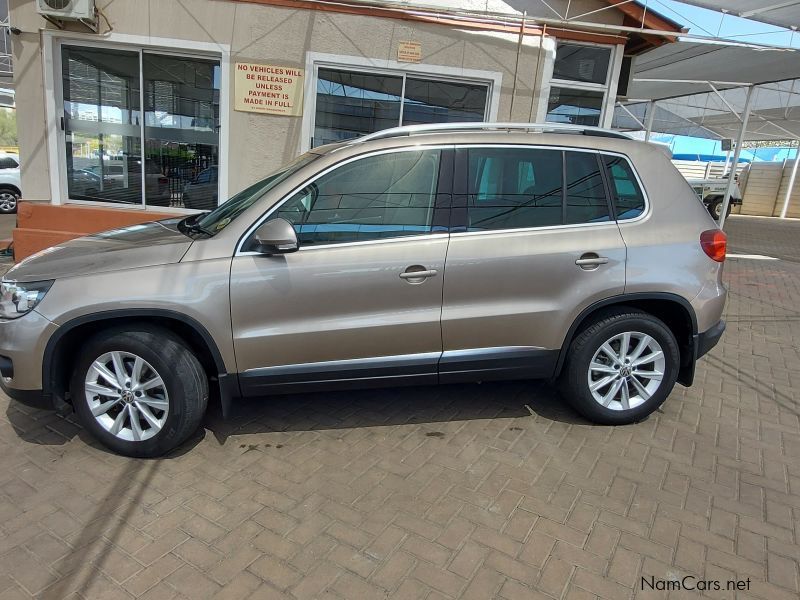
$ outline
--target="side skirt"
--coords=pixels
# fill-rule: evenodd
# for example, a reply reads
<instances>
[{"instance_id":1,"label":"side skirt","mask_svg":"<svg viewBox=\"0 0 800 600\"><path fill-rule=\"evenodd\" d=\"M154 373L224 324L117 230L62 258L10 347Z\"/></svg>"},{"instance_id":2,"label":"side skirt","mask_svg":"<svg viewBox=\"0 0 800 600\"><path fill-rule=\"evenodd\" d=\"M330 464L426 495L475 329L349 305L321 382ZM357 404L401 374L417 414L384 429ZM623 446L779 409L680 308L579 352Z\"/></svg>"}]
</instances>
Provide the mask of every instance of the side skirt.
<instances>
[{"instance_id":1,"label":"side skirt","mask_svg":"<svg viewBox=\"0 0 800 600\"><path fill-rule=\"evenodd\" d=\"M414 385L425 385L496 380L549 378L554 373L559 354L558 350L511 346L417 354L299 364L252 369L239 374L239 382L243 396L248 397L276 394Z\"/></svg>"}]
</instances>

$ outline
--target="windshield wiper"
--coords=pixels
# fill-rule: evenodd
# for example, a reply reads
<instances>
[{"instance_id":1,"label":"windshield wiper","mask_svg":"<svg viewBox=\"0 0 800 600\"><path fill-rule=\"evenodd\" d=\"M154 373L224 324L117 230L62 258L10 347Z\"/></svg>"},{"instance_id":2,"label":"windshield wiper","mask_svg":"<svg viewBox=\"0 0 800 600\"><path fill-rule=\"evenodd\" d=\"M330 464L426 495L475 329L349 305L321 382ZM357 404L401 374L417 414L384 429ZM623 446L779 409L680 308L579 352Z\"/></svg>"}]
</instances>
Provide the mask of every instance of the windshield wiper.
<instances>
[{"instance_id":1,"label":"windshield wiper","mask_svg":"<svg viewBox=\"0 0 800 600\"><path fill-rule=\"evenodd\" d=\"M182 220L179 224L179 226L182 232L199 233L211 237L215 236L215 233L198 224L197 221L202 217L208 214L209 210L205 212L196 214L197 215L192 215Z\"/></svg>"}]
</instances>

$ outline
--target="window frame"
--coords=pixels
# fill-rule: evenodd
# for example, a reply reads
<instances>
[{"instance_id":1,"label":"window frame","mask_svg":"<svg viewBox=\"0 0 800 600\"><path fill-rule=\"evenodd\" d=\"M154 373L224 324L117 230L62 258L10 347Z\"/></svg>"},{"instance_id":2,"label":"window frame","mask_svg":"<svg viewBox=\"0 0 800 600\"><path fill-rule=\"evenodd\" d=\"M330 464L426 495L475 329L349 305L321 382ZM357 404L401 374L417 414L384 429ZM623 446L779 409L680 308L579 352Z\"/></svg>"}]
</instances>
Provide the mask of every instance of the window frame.
<instances>
[{"instance_id":1,"label":"window frame","mask_svg":"<svg viewBox=\"0 0 800 600\"><path fill-rule=\"evenodd\" d=\"M390 237L371 240L364 240L345 242L336 242L304 246L300 245L298 251L302 252L365 245L417 241L448 236L451 230L450 198L452 193L454 152L452 144L434 144L383 149L355 155L334 163L304 180L295 186L263 214L253 222L239 239L235 248L234 257L245 256L261 256L261 253L244 249L248 244L256 230L286 203L293 199L296 194L322 177L341 167L356 161L383 154L431 150L441 151L437 181L437 189L434 195L432 226L436 221L438 213L445 216L447 225L443 225L444 230L418 235Z\"/></svg>"},{"instance_id":2,"label":"window frame","mask_svg":"<svg viewBox=\"0 0 800 600\"><path fill-rule=\"evenodd\" d=\"M616 226L641 221L650 215L650 202L640 176L633 163L627 155L622 153L599 149L573 147L564 145L481 143L454 144L454 157L455 155L453 198L450 221L450 236L470 236L532 232L579 228ZM562 152L581 152L595 154L603 177L610 218L606 221L514 228L474 231L467 231L469 223L466 184L468 180L468 153L459 151L472 148L547 149ZM602 156L607 155L621 158L627 162L643 195L645 206L643 212L635 218L617 222L614 203L609 185L610 181ZM566 187L566 169L562 174L563 187ZM565 209L563 201L565 195L562 190L562 216ZM564 161L567 155L562 154Z\"/></svg>"},{"instance_id":3,"label":"window frame","mask_svg":"<svg viewBox=\"0 0 800 600\"><path fill-rule=\"evenodd\" d=\"M304 153L311 149L311 140L314 134L316 117L318 72L320 68L325 69L358 72L371 75L381 75L399 77L403 79L402 97L404 94L406 77L453 83L478 84L488 86L484 119L488 122L497 121L503 76L502 72L490 71L424 63L408 63L382 59L371 59L355 56L310 52L306 52L306 72L304 94L305 102L301 126L301 137L299 143L299 153ZM403 113L402 104L397 125L402 122Z\"/></svg>"},{"instance_id":4,"label":"window frame","mask_svg":"<svg viewBox=\"0 0 800 600\"><path fill-rule=\"evenodd\" d=\"M558 78L551 75L548 87L542 90L543 100L543 106L542 121L547 122L548 108L551 89L555 87L570 90L597 92L602 93L601 109L596 127L603 127L609 110L609 101L610 93L612 86L616 91L617 81L615 75L617 73L619 60L617 47L613 45L568 40L566 41L557 41L553 57L553 72L557 60L558 44L568 44L574 46L582 46L607 49L609 53L608 67L604 83L600 84Z\"/></svg>"}]
</instances>

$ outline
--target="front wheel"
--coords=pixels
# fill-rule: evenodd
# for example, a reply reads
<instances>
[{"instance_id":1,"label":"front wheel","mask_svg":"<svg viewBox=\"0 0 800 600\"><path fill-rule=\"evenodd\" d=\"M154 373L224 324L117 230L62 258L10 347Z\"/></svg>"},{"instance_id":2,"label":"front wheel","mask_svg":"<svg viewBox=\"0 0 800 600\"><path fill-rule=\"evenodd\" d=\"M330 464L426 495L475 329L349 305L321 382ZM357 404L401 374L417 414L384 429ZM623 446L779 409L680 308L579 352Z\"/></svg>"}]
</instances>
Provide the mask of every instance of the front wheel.
<instances>
[{"instance_id":1,"label":"front wheel","mask_svg":"<svg viewBox=\"0 0 800 600\"><path fill-rule=\"evenodd\" d=\"M177 338L165 330L144 327L134 330L112 330L100 333L86 343L78 360L71 385L71 397L76 412L85 428L107 447L120 454L135 457L154 457L162 455L178 446L199 426L208 402L208 381L201 365L189 349Z\"/></svg>"},{"instance_id":2,"label":"front wheel","mask_svg":"<svg viewBox=\"0 0 800 600\"><path fill-rule=\"evenodd\" d=\"M659 407L673 389L679 369L680 355L675 337L662 321L647 313L634 309L623 308L607 312L594 323L577 335L570 346L566 363L560 381L562 393L576 410L592 421L603 424L618 425L640 421Z\"/></svg>"}]
</instances>

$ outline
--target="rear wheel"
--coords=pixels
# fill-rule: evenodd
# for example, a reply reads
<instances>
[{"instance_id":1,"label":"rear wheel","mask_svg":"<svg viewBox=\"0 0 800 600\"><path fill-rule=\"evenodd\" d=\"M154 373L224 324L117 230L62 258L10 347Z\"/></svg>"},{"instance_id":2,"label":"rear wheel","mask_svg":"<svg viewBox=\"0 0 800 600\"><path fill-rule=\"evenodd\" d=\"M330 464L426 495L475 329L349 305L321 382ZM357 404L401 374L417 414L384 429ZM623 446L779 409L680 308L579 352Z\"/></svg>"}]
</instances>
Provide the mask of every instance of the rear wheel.
<instances>
[{"instance_id":1,"label":"rear wheel","mask_svg":"<svg viewBox=\"0 0 800 600\"><path fill-rule=\"evenodd\" d=\"M712 216L715 220L720 220L722 212L723 199L719 199L715 200L709 205L709 211ZM731 215L732 208L732 204L729 203L726 213L726 218Z\"/></svg>"},{"instance_id":2,"label":"rear wheel","mask_svg":"<svg viewBox=\"0 0 800 600\"><path fill-rule=\"evenodd\" d=\"M675 337L663 322L647 313L633 309L622 308L607 312L594 323L577 335L570 346L566 364L560 379L561 392L579 412L592 421L614 425L631 423L643 419L659 407L673 389L679 369L680 355Z\"/></svg>"},{"instance_id":3,"label":"rear wheel","mask_svg":"<svg viewBox=\"0 0 800 600\"><path fill-rule=\"evenodd\" d=\"M134 457L155 457L174 449L197 429L207 406L208 396L208 380L198 360L176 337L164 330L144 328L130 331L114 330L98 334L85 345L76 367L71 386L72 401L82 424L100 441L115 452Z\"/></svg>"}]
</instances>

